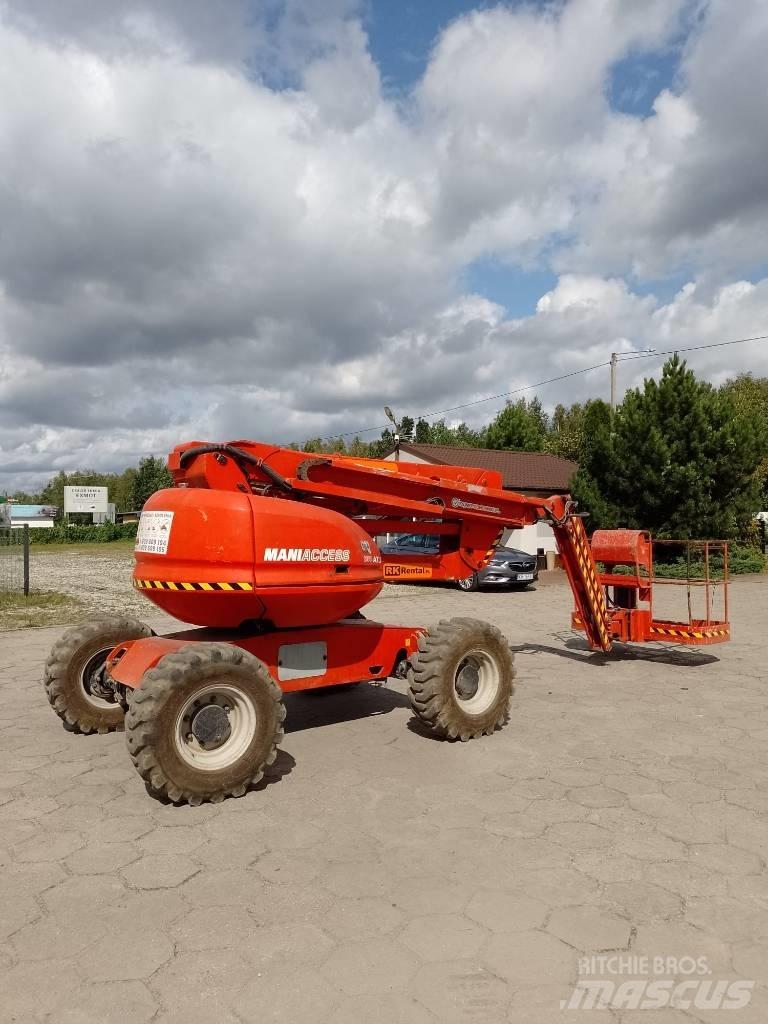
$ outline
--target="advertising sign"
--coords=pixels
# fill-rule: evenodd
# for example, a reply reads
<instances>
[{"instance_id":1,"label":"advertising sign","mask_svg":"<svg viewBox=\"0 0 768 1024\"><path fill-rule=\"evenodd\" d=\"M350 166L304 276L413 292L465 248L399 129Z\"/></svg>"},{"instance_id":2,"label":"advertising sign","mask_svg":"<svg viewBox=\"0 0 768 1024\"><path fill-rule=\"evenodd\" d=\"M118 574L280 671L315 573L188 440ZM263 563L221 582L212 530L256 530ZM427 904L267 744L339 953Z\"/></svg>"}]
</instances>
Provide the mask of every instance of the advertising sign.
<instances>
[{"instance_id":1,"label":"advertising sign","mask_svg":"<svg viewBox=\"0 0 768 1024\"><path fill-rule=\"evenodd\" d=\"M75 513L98 513L103 514L107 513L108 497L108 491L107 487L83 486L64 486L64 514Z\"/></svg>"}]
</instances>

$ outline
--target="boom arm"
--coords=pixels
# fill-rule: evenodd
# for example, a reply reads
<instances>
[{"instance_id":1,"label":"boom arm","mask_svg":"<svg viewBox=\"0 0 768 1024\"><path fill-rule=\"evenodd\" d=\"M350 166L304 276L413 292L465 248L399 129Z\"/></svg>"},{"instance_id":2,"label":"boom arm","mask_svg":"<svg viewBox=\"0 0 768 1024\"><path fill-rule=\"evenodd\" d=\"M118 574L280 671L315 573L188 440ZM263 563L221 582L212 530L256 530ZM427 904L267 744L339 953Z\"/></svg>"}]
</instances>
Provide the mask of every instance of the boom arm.
<instances>
[{"instance_id":1,"label":"boom arm","mask_svg":"<svg viewBox=\"0 0 768 1024\"><path fill-rule=\"evenodd\" d=\"M319 456L251 441L224 443L191 442L175 447L168 463L177 486L241 491L323 506L350 517L372 537L385 532L411 532L441 536L440 555L411 560L409 564L429 566L435 578L456 579L485 567L506 528L517 528L543 520L550 522L590 647L608 652L611 647L608 610L582 520L571 501L558 495L543 499L503 490L500 473L478 469L361 459L339 455ZM385 572L392 559L384 555Z\"/></svg>"}]
</instances>

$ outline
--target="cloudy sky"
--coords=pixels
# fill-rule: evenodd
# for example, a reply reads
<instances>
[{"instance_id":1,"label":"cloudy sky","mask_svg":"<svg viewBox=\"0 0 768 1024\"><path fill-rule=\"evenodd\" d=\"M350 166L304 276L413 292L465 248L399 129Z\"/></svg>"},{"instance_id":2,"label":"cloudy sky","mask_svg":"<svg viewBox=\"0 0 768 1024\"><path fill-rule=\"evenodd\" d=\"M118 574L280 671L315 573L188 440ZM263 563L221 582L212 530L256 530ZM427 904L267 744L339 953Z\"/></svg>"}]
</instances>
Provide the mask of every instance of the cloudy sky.
<instances>
[{"instance_id":1,"label":"cloudy sky","mask_svg":"<svg viewBox=\"0 0 768 1024\"><path fill-rule=\"evenodd\" d=\"M416 417L605 362L613 350L668 349L768 333L768 4L763 0L602 0L494 5L463 0L7 0L0 0L0 488L33 487L61 468L121 469L147 453L162 454L180 440L248 437L283 442L381 425L383 404ZM768 342L697 353L691 364L715 383L741 369L768 375ZM608 395L608 371L604 367L538 390L544 404ZM661 360L635 360L620 366L622 388L657 370ZM502 405L498 399L459 413L472 423L486 420Z\"/></svg>"}]
</instances>

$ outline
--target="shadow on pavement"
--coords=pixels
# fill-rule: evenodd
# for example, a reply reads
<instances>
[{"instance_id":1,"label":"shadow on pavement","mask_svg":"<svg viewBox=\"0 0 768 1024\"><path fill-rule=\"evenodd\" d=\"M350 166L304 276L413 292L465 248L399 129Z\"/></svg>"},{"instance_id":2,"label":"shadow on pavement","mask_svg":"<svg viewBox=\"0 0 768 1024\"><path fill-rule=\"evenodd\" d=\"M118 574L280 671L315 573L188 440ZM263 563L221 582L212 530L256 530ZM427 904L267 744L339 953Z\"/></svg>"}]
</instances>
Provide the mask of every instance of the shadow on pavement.
<instances>
[{"instance_id":1,"label":"shadow on pavement","mask_svg":"<svg viewBox=\"0 0 768 1024\"><path fill-rule=\"evenodd\" d=\"M619 661L630 661L651 662L680 667L695 667L719 663L720 659L714 655L703 651L682 646L673 647L656 644L645 646L636 646L625 644L616 644L610 653L591 651L585 641L581 638L556 636L564 643L562 647L531 643L525 643L509 646L514 653L529 654L545 653L587 664L603 667Z\"/></svg>"},{"instance_id":2,"label":"shadow on pavement","mask_svg":"<svg viewBox=\"0 0 768 1024\"><path fill-rule=\"evenodd\" d=\"M364 682L347 686L334 687L290 693L284 696L286 715L285 730L286 734L336 723L348 722L388 713L397 708L409 706L408 697L385 686Z\"/></svg>"}]
</instances>

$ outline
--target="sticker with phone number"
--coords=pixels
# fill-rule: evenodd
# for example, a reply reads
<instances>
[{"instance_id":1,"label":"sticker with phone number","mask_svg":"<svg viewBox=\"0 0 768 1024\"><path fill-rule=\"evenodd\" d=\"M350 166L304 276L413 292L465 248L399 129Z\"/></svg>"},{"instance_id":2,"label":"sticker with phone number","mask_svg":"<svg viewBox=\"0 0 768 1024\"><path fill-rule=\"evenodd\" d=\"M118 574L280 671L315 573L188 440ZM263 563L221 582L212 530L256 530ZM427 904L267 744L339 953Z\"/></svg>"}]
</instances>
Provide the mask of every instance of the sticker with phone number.
<instances>
[{"instance_id":1,"label":"sticker with phone number","mask_svg":"<svg viewBox=\"0 0 768 1024\"><path fill-rule=\"evenodd\" d=\"M174 513L170 511L143 511L141 515L136 540L135 549L136 553L146 553L162 555L166 555L171 532Z\"/></svg>"}]
</instances>

